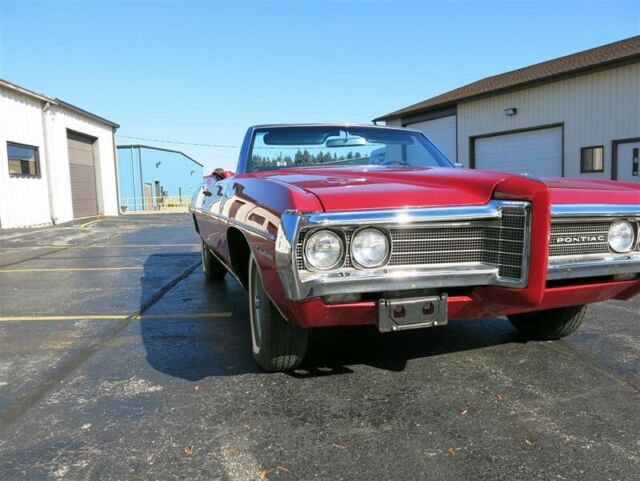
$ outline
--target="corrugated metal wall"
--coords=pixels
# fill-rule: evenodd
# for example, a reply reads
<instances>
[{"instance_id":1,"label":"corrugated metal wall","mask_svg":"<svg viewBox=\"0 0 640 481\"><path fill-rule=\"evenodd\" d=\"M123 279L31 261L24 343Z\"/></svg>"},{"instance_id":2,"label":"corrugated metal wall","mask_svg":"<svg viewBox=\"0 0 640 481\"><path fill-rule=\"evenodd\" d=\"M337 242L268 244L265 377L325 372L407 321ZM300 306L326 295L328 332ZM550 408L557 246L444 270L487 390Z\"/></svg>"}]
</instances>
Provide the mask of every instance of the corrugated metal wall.
<instances>
[{"instance_id":1,"label":"corrugated metal wall","mask_svg":"<svg viewBox=\"0 0 640 481\"><path fill-rule=\"evenodd\" d=\"M180 153L144 148L142 151L142 169L144 182L155 183L157 180L168 195L182 195L191 198L192 194L199 186L203 177L202 167Z\"/></svg>"},{"instance_id":2,"label":"corrugated metal wall","mask_svg":"<svg viewBox=\"0 0 640 481\"><path fill-rule=\"evenodd\" d=\"M20 227L24 226L46 224L51 222L49 207L48 192L46 176L44 140L42 120L41 102L24 95L0 88L0 225L4 228ZM9 176L7 142L19 143L37 147L39 151L41 177L37 178L22 178Z\"/></svg>"},{"instance_id":3,"label":"corrugated metal wall","mask_svg":"<svg viewBox=\"0 0 640 481\"><path fill-rule=\"evenodd\" d=\"M199 186L203 177L202 167L181 153L139 146L123 146L118 148L118 155L120 182L120 191L121 205L126 205L129 210L141 210L145 204L139 200L144 195L143 184L147 183L153 186L152 190L155 203L156 189L156 181L167 195L174 196L182 195L186 199L190 199L193 193ZM139 199L133 202L131 199Z\"/></svg>"},{"instance_id":4,"label":"corrugated metal wall","mask_svg":"<svg viewBox=\"0 0 640 481\"><path fill-rule=\"evenodd\" d=\"M611 178L611 142L616 139L640 137L640 64L634 64L559 81L535 87L465 103L458 104L458 147L459 161L469 165L469 137L491 133L558 123L564 123L564 154L565 176L589 176L595 178ZM580 147L603 145L605 149L605 171L601 173L580 174ZM512 107L519 109L516 116L506 116L504 110Z\"/></svg>"},{"instance_id":5,"label":"corrugated metal wall","mask_svg":"<svg viewBox=\"0 0 640 481\"><path fill-rule=\"evenodd\" d=\"M99 212L106 215L118 215L115 163L113 145L113 132L111 126L101 123L62 106L51 105L47 111L43 112L44 102L10 89L0 88L0 224L3 229L47 224L65 222L73 219L67 137L68 129L96 138L96 177ZM41 173L39 178L10 177L8 169L7 141L38 147ZM50 203L49 198L49 183L53 186ZM47 163L52 171L47 173ZM51 175L51 183L46 179ZM47 145L45 147L45 128Z\"/></svg>"},{"instance_id":6,"label":"corrugated metal wall","mask_svg":"<svg viewBox=\"0 0 640 481\"><path fill-rule=\"evenodd\" d=\"M142 185L142 181L140 167L140 149L132 147L122 148L118 146L119 185L120 189L120 202L121 208L129 210L136 210L135 202L131 202L126 199L135 199L143 196Z\"/></svg>"}]
</instances>

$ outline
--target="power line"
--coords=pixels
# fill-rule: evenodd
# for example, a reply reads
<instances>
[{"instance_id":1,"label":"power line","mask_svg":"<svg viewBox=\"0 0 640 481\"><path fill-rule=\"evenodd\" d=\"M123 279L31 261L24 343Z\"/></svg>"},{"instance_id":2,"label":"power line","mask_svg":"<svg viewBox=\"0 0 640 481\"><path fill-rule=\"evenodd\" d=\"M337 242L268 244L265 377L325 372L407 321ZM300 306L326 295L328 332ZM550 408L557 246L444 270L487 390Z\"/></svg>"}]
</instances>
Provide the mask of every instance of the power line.
<instances>
[{"instance_id":1,"label":"power line","mask_svg":"<svg viewBox=\"0 0 640 481\"><path fill-rule=\"evenodd\" d=\"M240 148L240 146L234 145L211 144L197 143L174 141L157 139L137 137L116 134L117 137L138 140L157 142L164 143L182 145L199 146L203 147L226 148Z\"/></svg>"}]
</instances>

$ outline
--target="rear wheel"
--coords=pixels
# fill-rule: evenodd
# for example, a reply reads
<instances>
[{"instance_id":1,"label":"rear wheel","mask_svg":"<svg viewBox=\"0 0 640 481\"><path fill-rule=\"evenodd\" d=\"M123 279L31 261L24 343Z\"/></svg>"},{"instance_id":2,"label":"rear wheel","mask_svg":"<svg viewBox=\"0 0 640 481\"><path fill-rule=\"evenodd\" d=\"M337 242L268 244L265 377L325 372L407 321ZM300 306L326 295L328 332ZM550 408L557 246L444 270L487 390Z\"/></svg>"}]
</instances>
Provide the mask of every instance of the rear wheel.
<instances>
[{"instance_id":1,"label":"rear wheel","mask_svg":"<svg viewBox=\"0 0 640 481\"><path fill-rule=\"evenodd\" d=\"M565 337L576 331L581 324L587 311L587 305L573 306L508 316L511 323L521 334L531 339L540 340L553 340Z\"/></svg>"},{"instance_id":2,"label":"rear wheel","mask_svg":"<svg viewBox=\"0 0 640 481\"><path fill-rule=\"evenodd\" d=\"M254 257L252 255L249 263L248 288L253 356L258 364L267 371L286 371L299 366L303 359L306 350L308 335L308 330L288 323L281 315L266 294L258 268Z\"/></svg>"},{"instance_id":3,"label":"rear wheel","mask_svg":"<svg viewBox=\"0 0 640 481\"><path fill-rule=\"evenodd\" d=\"M210 280L221 280L226 276L227 271L223 264L212 254L204 242L202 244L202 263L203 273L206 278Z\"/></svg>"}]
</instances>

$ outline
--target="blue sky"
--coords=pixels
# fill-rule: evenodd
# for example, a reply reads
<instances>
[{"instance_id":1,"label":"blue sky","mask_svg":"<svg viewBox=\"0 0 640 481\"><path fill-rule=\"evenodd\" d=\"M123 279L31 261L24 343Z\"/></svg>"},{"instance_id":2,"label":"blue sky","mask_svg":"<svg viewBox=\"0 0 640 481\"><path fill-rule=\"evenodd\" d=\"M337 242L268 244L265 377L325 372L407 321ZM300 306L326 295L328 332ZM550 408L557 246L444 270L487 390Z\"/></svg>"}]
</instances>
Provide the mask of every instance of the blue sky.
<instances>
[{"instance_id":1,"label":"blue sky","mask_svg":"<svg viewBox=\"0 0 640 481\"><path fill-rule=\"evenodd\" d=\"M120 135L197 143L239 145L247 126L258 123L285 122L368 122L373 118L480 78L640 34L640 1L523 2L304 1L97 2L15 1L0 0L0 77L69 102L121 124ZM208 170L218 166L233 169L238 149L166 144L155 145L181 150L204 163ZM119 143L153 143L119 137Z\"/></svg>"}]
</instances>

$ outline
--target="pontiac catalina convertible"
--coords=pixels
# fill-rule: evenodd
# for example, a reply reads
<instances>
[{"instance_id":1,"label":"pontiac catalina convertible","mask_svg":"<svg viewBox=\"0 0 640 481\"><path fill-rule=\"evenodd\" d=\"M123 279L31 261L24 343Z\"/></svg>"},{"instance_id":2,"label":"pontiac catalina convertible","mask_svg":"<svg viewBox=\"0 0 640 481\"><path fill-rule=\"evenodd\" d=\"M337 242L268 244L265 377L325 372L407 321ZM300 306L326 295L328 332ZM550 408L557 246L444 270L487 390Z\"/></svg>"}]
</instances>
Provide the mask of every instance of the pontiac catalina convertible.
<instances>
[{"instance_id":1,"label":"pontiac catalina convertible","mask_svg":"<svg viewBox=\"0 0 640 481\"><path fill-rule=\"evenodd\" d=\"M373 325L383 332L447 325L448 320L506 316L519 332L530 339L555 340L575 332L584 317L587 304L610 299L626 300L640 292L640 184L585 179L539 179L524 175L455 168L421 132L398 128L346 125L268 125L249 128L242 146L236 173L218 171L195 193L190 209L201 240L204 276L220 281L228 271L247 289L254 358L263 369L273 371L292 369L300 364L305 353L309 329L324 326Z\"/></svg>"}]
</instances>

